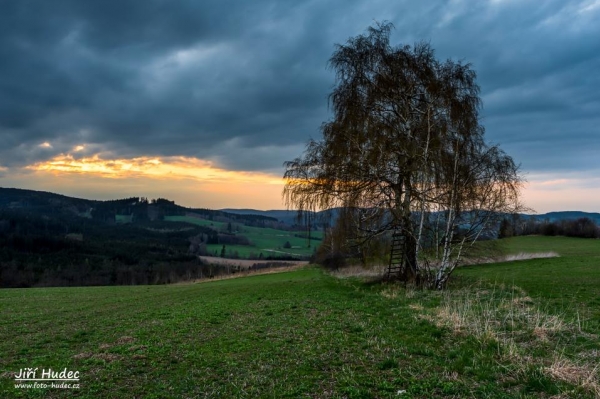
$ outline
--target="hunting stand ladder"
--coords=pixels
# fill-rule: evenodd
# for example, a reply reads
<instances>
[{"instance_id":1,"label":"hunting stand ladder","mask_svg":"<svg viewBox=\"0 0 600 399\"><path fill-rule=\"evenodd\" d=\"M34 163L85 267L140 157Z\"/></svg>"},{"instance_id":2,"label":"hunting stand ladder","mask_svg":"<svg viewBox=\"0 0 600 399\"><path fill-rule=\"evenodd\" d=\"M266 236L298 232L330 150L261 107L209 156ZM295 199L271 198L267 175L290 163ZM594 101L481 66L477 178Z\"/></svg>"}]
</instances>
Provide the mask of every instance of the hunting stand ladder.
<instances>
[{"instance_id":1,"label":"hunting stand ladder","mask_svg":"<svg viewBox=\"0 0 600 399\"><path fill-rule=\"evenodd\" d=\"M406 272L406 256L405 258L406 250L406 238L402 226L398 225L395 225L393 230L389 263L387 275L387 279L394 279L403 276Z\"/></svg>"}]
</instances>

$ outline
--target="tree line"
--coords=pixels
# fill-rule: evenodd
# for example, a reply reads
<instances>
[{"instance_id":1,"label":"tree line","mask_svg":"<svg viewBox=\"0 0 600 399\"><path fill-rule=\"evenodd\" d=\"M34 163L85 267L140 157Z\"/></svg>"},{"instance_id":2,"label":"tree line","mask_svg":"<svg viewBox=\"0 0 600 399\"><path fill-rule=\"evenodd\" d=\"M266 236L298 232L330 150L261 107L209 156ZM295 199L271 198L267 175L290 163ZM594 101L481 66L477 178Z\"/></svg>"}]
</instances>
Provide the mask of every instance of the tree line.
<instances>
[{"instance_id":1,"label":"tree line","mask_svg":"<svg viewBox=\"0 0 600 399\"><path fill-rule=\"evenodd\" d=\"M514 236L529 235L562 236L584 238L600 238L600 227L592 220L586 217L577 219L553 221L545 220L540 221L534 218L524 219L517 215L510 217L505 217L500 224L498 235L499 238L505 238Z\"/></svg>"}]
</instances>

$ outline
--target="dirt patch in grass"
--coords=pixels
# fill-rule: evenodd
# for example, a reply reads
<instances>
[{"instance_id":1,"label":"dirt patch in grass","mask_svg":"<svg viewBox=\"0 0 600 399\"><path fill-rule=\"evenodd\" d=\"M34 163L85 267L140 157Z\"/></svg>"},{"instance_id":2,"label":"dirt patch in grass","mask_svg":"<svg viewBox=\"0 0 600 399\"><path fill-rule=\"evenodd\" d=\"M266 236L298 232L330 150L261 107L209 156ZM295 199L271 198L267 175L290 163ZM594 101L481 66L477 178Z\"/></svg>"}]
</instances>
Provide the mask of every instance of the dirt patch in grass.
<instances>
[{"instance_id":1,"label":"dirt patch in grass","mask_svg":"<svg viewBox=\"0 0 600 399\"><path fill-rule=\"evenodd\" d=\"M131 352L136 351L142 351L148 348L147 347L146 345L135 345L127 349Z\"/></svg>"},{"instance_id":2,"label":"dirt patch in grass","mask_svg":"<svg viewBox=\"0 0 600 399\"><path fill-rule=\"evenodd\" d=\"M117 344L122 345L122 344L131 343L135 341L135 338L134 338L130 336L122 336L117 340Z\"/></svg>"}]
</instances>

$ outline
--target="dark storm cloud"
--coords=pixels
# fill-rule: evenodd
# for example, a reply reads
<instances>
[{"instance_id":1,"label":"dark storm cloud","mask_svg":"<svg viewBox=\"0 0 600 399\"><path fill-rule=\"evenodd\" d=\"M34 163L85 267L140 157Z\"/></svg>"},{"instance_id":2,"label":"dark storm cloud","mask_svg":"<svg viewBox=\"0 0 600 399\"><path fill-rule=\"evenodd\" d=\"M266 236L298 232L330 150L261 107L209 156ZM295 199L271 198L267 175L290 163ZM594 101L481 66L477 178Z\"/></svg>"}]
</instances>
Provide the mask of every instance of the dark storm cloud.
<instances>
[{"instance_id":1,"label":"dark storm cloud","mask_svg":"<svg viewBox=\"0 0 600 399\"><path fill-rule=\"evenodd\" d=\"M202 157L225 155L213 153L226 141L241 137L239 151L276 144L287 144L306 140L306 132L315 132L324 116L326 92L329 81L324 70L326 57L314 56L311 42L319 43L307 27L295 21L296 16L308 12L300 6L264 3L200 2L181 3L151 2L75 2L12 3L2 15L0 120L2 140L6 145L2 155L2 164L24 164L68 150L69 146L85 143L100 143L115 156L154 155L194 155ZM36 146L45 141L52 143L52 149L35 150ZM237 167L254 168L251 162Z\"/></svg>"},{"instance_id":2,"label":"dark storm cloud","mask_svg":"<svg viewBox=\"0 0 600 399\"><path fill-rule=\"evenodd\" d=\"M440 58L462 59L473 64L478 73L485 106L483 118L490 141L498 142L528 170L593 170L599 168L589 149L599 147L600 81L600 7L598 1L532 3L516 1L442 1L420 4L410 1L332 1L328 2L256 1L28 1L4 1L0 23L0 166L21 166L71 151L75 145L89 144L80 154L103 153L108 157L132 157L144 155L181 155L212 159L229 168L281 172L281 162L299 156L307 139L319 136L319 125L329 117L326 98L335 81L326 66L335 44L360 33L375 20L390 20L396 27L391 39L397 44L429 40ZM52 146L39 147L46 141Z\"/></svg>"},{"instance_id":3,"label":"dark storm cloud","mask_svg":"<svg viewBox=\"0 0 600 399\"><path fill-rule=\"evenodd\" d=\"M498 143L529 171L562 171L577 170L599 173L600 169L597 159L600 145L600 77L597 72L600 68L600 1L565 2L553 1L538 3L506 1L491 5L481 2L463 3L461 12L437 33L432 34L432 40L446 55L465 59L473 64L478 73L484 104L483 122L490 140Z\"/></svg>"}]
</instances>

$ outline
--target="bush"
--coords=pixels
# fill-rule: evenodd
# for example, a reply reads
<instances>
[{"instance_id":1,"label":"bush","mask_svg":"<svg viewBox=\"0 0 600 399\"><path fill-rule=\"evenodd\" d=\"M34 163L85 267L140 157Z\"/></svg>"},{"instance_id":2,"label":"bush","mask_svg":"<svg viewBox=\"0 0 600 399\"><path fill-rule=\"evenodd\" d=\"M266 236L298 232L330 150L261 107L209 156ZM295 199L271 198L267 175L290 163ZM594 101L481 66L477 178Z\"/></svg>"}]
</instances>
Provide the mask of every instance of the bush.
<instances>
[{"instance_id":1,"label":"bush","mask_svg":"<svg viewBox=\"0 0 600 399\"><path fill-rule=\"evenodd\" d=\"M320 259L317 259L317 262L327 269L332 270L337 270L346 266L346 257L339 253L334 253Z\"/></svg>"}]
</instances>

